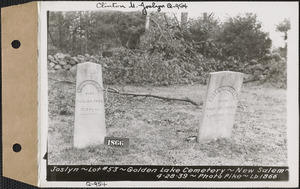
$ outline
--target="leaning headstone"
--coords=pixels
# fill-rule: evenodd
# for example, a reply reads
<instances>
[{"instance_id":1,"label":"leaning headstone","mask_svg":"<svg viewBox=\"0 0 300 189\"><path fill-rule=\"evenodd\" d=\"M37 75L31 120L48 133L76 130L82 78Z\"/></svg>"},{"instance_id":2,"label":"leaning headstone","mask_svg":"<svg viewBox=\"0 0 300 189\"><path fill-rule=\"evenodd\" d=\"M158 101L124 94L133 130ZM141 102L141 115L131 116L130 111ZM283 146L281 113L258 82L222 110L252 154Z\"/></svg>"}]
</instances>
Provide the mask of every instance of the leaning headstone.
<instances>
[{"instance_id":1,"label":"leaning headstone","mask_svg":"<svg viewBox=\"0 0 300 189\"><path fill-rule=\"evenodd\" d=\"M221 72L216 72L210 73L208 83L208 87L201 117L200 124L198 132L198 142L214 139L221 138L227 138L231 136L232 130L234 124L235 118L238 102L240 92L243 81L243 74L238 72L223 71Z\"/></svg>"},{"instance_id":2,"label":"leaning headstone","mask_svg":"<svg viewBox=\"0 0 300 189\"><path fill-rule=\"evenodd\" d=\"M84 63L77 64L76 94L75 109L74 143L74 147L80 148L84 148L90 146L102 144L104 143L104 139L106 135L105 116L104 102L103 93L102 74L101 65L89 62Z\"/></svg>"}]
</instances>

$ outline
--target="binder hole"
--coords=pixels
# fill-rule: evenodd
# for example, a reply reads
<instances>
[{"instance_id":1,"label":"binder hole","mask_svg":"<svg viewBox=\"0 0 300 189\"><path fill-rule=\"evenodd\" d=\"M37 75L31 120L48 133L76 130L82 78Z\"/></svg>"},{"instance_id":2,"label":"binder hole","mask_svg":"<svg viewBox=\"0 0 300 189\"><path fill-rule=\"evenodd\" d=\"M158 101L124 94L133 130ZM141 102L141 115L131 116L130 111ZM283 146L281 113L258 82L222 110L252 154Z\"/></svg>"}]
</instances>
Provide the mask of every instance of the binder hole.
<instances>
[{"instance_id":1,"label":"binder hole","mask_svg":"<svg viewBox=\"0 0 300 189\"><path fill-rule=\"evenodd\" d=\"M21 150L21 145L17 143L13 145L13 151L16 152L20 152Z\"/></svg>"},{"instance_id":2,"label":"binder hole","mask_svg":"<svg viewBox=\"0 0 300 189\"><path fill-rule=\"evenodd\" d=\"M14 40L14 42L13 40L11 44L13 48L18 49L19 48L21 44L19 40Z\"/></svg>"}]
</instances>

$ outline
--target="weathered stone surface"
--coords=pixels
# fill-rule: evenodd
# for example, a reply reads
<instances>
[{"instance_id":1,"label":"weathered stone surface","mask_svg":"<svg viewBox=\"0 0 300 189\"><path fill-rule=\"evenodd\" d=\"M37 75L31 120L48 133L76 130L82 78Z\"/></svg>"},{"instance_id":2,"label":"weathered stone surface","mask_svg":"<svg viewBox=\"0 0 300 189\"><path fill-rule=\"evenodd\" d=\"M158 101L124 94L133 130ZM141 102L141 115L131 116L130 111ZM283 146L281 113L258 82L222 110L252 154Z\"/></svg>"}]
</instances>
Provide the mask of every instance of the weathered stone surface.
<instances>
[{"instance_id":1,"label":"weathered stone surface","mask_svg":"<svg viewBox=\"0 0 300 189\"><path fill-rule=\"evenodd\" d=\"M75 61L77 63L81 62L75 57L72 57L71 60Z\"/></svg>"},{"instance_id":2,"label":"weathered stone surface","mask_svg":"<svg viewBox=\"0 0 300 189\"><path fill-rule=\"evenodd\" d=\"M51 62L49 64L52 69L55 65L55 63Z\"/></svg>"},{"instance_id":3,"label":"weathered stone surface","mask_svg":"<svg viewBox=\"0 0 300 189\"><path fill-rule=\"evenodd\" d=\"M53 56L52 55L48 55L48 60L53 61L55 60Z\"/></svg>"},{"instance_id":4,"label":"weathered stone surface","mask_svg":"<svg viewBox=\"0 0 300 189\"><path fill-rule=\"evenodd\" d=\"M62 66L60 65L55 65L54 68L55 69L57 70L62 69Z\"/></svg>"},{"instance_id":5,"label":"weathered stone surface","mask_svg":"<svg viewBox=\"0 0 300 189\"><path fill-rule=\"evenodd\" d=\"M77 63L73 60L71 60L70 59L69 64L74 65Z\"/></svg>"},{"instance_id":6,"label":"weathered stone surface","mask_svg":"<svg viewBox=\"0 0 300 189\"><path fill-rule=\"evenodd\" d=\"M64 61L59 61L59 64L63 66L68 64Z\"/></svg>"},{"instance_id":7,"label":"weathered stone surface","mask_svg":"<svg viewBox=\"0 0 300 189\"><path fill-rule=\"evenodd\" d=\"M62 53L57 53L56 55L59 60L63 60L65 57L66 56Z\"/></svg>"},{"instance_id":8,"label":"weathered stone surface","mask_svg":"<svg viewBox=\"0 0 300 189\"><path fill-rule=\"evenodd\" d=\"M78 59L80 63L82 63L86 62L85 57L81 56L78 56L77 59Z\"/></svg>"},{"instance_id":9,"label":"weathered stone surface","mask_svg":"<svg viewBox=\"0 0 300 189\"><path fill-rule=\"evenodd\" d=\"M71 59L71 55L69 54L65 54L64 59L69 60Z\"/></svg>"},{"instance_id":10,"label":"weathered stone surface","mask_svg":"<svg viewBox=\"0 0 300 189\"><path fill-rule=\"evenodd\" d=\"M57 55L56 55L54 55L55 62L56 60L58 63L59 59Z\"/></svg>"},{"instance_id":11,"label":"weathered stone surface","mask_svg":"<svg viewBox=\"0 0 300 189\"><path fill-rule=\"evenodd\" d=\"M102 144L104 143L104 139L106 135L105 116L104 102L103 93L102 74L101 65L89 62L77 64L76 96L75 109L74 143L74 147L80 148L84 148L90 146Z\"/></svg>"},{"instance_id":12,"label":"weathered stone surface","mask_svg":"<svg viewBox=\"0 0 300 189\"><path fill-rule=\"evenodd\" d=\"M226 71L216 72L210 73L209 78L208 87L201 117L199 129L198 134L198 142L225 137L226 138L231 136L232 130L234 124L238 101L243 81L243 75L242 73Z\"/></svg>"},{"instance_id":13,"label":"weathered stone surface","mask_svg":"<svg viewBox=\"0 0 300 189\"><path fill-rule=\"evenodd\" d=\"M67 64L68 65L64 65L63 67L65 70L69 70L72 66Z\"/></svg>"},{"instance_id":14,"label":"weathered stone surface","mask_svg":"<svg viewBox=\"0 0 300 189\"><path fill-rule=\"evenodd\" d=\"M90 59L92 57L88 54L86 54L84 55L86 59Z\"/></svg>"},{"instance_id":15,"label":"weathered stone surface","mask_svg":"<svg viewBox=\"0 0 300 189\"><path fill-rule=\"evenodd\" d=\"M54 60L50 62L53 62L54 64L58 64L58 62Z\"/></svg>"},{"instance_id":16,"label":"weathered stone surface","mask_svg":"<svg viewBox=\"0 0 300 189\"><path fill-rule=\"evenodd\" d=\"M70 70L72 73L76 73L77 68L76 64L74 67L73 65L70 69Z\"/></svg>"}]
</instances>

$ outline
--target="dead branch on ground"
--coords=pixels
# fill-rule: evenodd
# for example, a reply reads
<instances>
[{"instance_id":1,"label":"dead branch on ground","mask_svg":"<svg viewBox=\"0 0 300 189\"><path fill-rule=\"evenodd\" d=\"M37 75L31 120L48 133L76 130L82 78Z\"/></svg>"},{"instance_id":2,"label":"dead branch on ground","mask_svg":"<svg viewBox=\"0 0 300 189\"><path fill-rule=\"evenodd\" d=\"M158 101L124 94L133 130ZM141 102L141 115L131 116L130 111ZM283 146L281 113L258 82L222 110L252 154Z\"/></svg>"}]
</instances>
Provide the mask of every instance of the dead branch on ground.
<instances>
[{"instance_id":1,"label":"dead branch on ground","mask_svg":"<svg viewBox=\"0 0 300 189\"><path fill-rule=\"evenodd\" d=\"M116 90L112 88L108 88L108 92L117 94L122 95L127 95L135 97L137 96L150 97L164 100L168 100L181 101L188 102L194 105L199 106L202 104L199 104L192 100L188 98L187 97L183 99L170 97L166 97L155 95L150 94L146 93L135 93L121 92Z\"/></svg>"},{"instance_id":2,"label":"dead branch on ground","mask_svg":"<svg viewBox=\"0 0 300 189\"><path fill-rule=\"evenodd\" d=\"M199 106L203 104L204 103L201 103L199 104L187 97L182 99L181 98L167 97L156 95L145 93L137 93L123 92L113 88L109 87L107 87L105 91L109 93L112 93L121 95L137 97L137 96L150 97L164 100L171 101L169 100L177 101L181 101L190 103L194 105ZM49 77L49 79L54 80L57 82L62 82L70 84L76 84L76 83L71 81L61 80L54 78Z\"/></svg>"}]
</instances>

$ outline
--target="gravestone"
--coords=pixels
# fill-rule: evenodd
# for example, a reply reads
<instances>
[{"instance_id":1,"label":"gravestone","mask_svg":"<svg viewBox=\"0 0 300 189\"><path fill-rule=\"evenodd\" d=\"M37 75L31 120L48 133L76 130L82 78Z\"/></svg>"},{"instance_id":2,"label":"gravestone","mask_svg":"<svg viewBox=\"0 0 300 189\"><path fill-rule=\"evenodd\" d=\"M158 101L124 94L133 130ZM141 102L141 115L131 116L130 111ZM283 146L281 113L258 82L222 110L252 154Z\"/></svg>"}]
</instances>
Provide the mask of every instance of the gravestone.
<instances>
[{"instance_id":1,"label":"gravestone","mask_svg":"<svg viewBox=\"0 0 300 189\"><path fill-rule=\"evenodd\" d=\"M84 63L77 64L76 94L75 109L74 143L74 147L80 148L84 148L89 146L103 144L106 135L105 116L104 102L103 93L102 74L101 65L95 63L88 62Z\"/></svg>"},{"instance_id":2,"label":"gravestone","mask_svg":"<svg viewBox=\"0 0 300 189\"><path fill-rule=\"evenodd\" d=\"M238 102L240 92L243 81L243 74L238 72L224 71L220 72L216 72L210 73L208 83L208 87L205 100L201 117L200 124L198 132L198 142L212 139L223 138L227 138L231 136L232 130L234 124L235 118Z\"/></svg>"}]
</instances>

